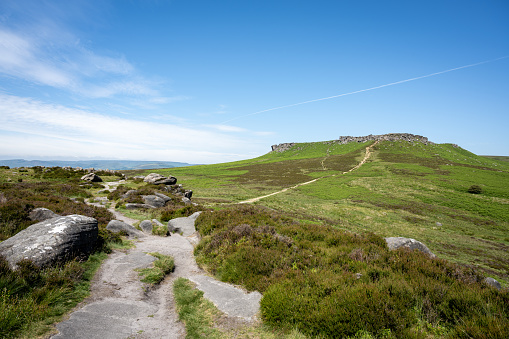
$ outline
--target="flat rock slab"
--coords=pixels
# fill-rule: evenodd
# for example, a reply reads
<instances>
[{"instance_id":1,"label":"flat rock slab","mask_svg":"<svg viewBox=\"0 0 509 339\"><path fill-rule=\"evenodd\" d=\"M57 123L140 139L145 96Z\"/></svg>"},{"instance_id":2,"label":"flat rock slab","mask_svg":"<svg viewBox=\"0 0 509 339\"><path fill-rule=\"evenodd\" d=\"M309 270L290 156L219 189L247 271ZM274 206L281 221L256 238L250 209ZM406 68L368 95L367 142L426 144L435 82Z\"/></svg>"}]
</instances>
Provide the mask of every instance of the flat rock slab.
<instances>
[{"instance_id":1,"label":"flat rock slab","mask_svg":"<svg viewBox=\"0 0 509 339\"><path fill-rule=\"evenodd\" d=\"M124 339L128 337L134 337L137 333L136 321L140 318L146 318L155 312L156 308L144 302L111 299L98 302L87 305L78 311L74 312L68 320L57 325L57 327L60 333L51 338L96 339Z\"/></svg>"},{"instance_id":2,"label":"flat rock slab","mask_svg":"<svg viewBox=\"0 0 509 339\"><path fill-rule=\"evenodd\" d=\"M189 280L190 280L197 284L197 288L204 292L204 297L208 299L220 310L230 316L239 317L245 320L250 321L254 320L259 310L260 302L262 295L256 291L250 293L246 292L241 289L229 284L218 281L208 276L202 275L189 276Z\"/></svg>"},{"instance_id":3,"label":"flat rock slab","mask_svg":"<svg viewBox=\"0 0 509 339\"><path fill-rule=\"evenodd\" d=\"M194 214L188 217L184 217L172 219L168 222L168 229L170 230L177 229L181 231L183 236L186 237L193 235L196 231L195 225L195 221L201 212L195 212Z\"/></svg>"}]
</instances>

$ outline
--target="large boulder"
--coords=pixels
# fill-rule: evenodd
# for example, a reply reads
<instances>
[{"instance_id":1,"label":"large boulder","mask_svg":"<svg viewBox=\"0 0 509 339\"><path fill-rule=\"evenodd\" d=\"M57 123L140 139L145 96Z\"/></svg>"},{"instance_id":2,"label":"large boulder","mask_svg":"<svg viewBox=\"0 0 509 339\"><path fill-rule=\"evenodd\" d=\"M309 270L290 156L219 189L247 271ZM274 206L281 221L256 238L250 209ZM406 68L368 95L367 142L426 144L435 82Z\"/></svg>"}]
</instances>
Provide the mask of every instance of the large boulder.
<instances>
[{"instance_id":1,"label":"large boulder","mask_svg":"<svg viewBox=\"0 0 509 339\"><path fill-rule=\"evenodd\" d=\"M46 208L36 208L32 210L29 214L29 216L30 220L35 221L43 221L57 217L61 216L57 214L50 210Z\"/></svg>"},{"instance_id":2,"label":"large boulder","mask_svg":"<svg viewBox=\"0 0 509 339\"><path fill-rule=\"evenodd\" d=\"M81 177L81 180L93 182L102 182L103 180L98 176L94 173L89 173Z\"/></svg>"},{"instance_id":3,"label":"large boulder","mask_svg":"<svg viewBox=\"0 0 509 339\"><path fill-rule=\"evenodd\" d=\"M91 253L96 245L98 236L98 224L96 219L90 217L79 215L69 215L46 220L30 226L8 239L0 243L0 253L7 261L12 269L16 269L19 261L23 259L29 259L36 265L40 267L46 267L58 262L63 262L78 257L85 256Z\"/></svg>"},{"instance_id":4,"label":"large boulder","mask_svg":"<svg viewBox=\"0 0 509 339\"><path fill-rule=\"evenodd\" d=\"M144 178L144 182L146 182L152 184L157 184L155 185L161 184L168 185L172 185L176 184L177 180L176 178L172 176L166 177L160 174L156 173L151 173Z\"/></svg>"},{"instance_id":5,"label":"large boulder","mask_svg":"<svg viewBox=\"0 0 509 339\"><path fill-rule=\"evenodd\" d=\"M411 250L415 250L416 249L428 255L432 258L436 257L429 249L426 245L414 239L401 237L389 237L384 239L385 240L390 250L394 250L398 249L402 247L407 248Z\"/></svg>"},{"instance_id":6,"label":"large boulder","mask_svg":"<svg viewBox=\"0 0 509 339\"><path fill-rule=\"evenodd\" d=\"M161 198L156 195L142 195L142 198L145 204L152 206L156 208L162 207L166 204L165 200Z\"/></svg>"},{"instance_id":7,"label":"large boulder","mask_svg":"<svg viewBox=\"0 0 509 339\"><path fill-rule=\"evenodd\" d=\"M125 233L130 237L140 237L144 236L143 233L138 230L134 227L124 222L117 220L111 220L108 224L106 228L108 230L114 233L121 233L121 232Z\"/></svg>"}]
</instances>

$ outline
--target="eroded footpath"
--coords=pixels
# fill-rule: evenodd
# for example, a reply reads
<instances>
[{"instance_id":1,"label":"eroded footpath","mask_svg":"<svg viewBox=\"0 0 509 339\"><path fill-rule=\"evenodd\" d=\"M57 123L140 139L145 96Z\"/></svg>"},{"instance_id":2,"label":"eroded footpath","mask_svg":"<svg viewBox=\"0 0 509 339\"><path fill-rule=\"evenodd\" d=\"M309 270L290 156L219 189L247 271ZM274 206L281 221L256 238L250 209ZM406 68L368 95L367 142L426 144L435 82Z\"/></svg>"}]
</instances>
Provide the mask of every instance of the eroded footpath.
<instances>
[{"instance_id":1,"label":"eroded footpath","mask_svg":"<svg viewBox=\"0 0 509 339\"><path fill-rule=\"evenodd\" d=\"M208 276L197 266L193 253L193 245L198 237L193 226L198 212L189 217L173 219L172 223L183 230L182 235L173 234L169 237L162 237L147 235L140 237L133 248L126 253L118 251L111 254L101 267L94 279L91 289L91 295L80 308L70 314L69 318L56 326L59 333L50 338L185 338L185 326L178 320L173 295L173 283L176 278L183 277L193 281L198 289L204 291L204 296L215 304L227 317L243 322L255 321L258 313L261 294L257 292L248 293L232 285L220 282ZM158 252L165 255L172 255L175 261L175 271L157 286L152 287L141 282L136 269L150 266L155 259L149 252Z\"/></svg>"}]
</instances>

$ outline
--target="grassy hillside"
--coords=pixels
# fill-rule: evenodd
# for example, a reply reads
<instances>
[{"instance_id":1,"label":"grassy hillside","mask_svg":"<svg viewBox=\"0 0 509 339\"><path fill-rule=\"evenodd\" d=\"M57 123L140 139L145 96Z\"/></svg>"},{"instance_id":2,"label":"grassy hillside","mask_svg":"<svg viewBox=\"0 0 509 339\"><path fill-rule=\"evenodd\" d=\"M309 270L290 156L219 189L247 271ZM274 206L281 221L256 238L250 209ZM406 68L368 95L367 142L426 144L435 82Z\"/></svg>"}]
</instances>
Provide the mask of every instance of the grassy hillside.
<instances>
[{"instance_id":1,"label":"grassy hillside","mask_svg":"<svg viewBox=\"0 0 509 339\"><path fill-rule=\"evenodd\" d=\"M411 237L426 243L430 249L440 257L455 262L477 266L486 274L509 284L509 164L477 155L449 144L425 144L418 142L412 143L404 141L383 141L374 146L372 155L366 164L354 171L346 174L341 174L352 168L363 158L366 147L373 142L341 144L330 142L296 144L286 152L272 152L254 159L230 163L159 170L157 172L176 176L188 188L192 189L196 200L214 207L268 194L299 183L322 177L319 181L261 200L257 204L287 213L301 220L324 220L339 228L359 232L370 231L382 236L398 236ZM472 194L467 191L473 185L479 185L482 189L482 194Z\"/></svg>"}]
</instances>

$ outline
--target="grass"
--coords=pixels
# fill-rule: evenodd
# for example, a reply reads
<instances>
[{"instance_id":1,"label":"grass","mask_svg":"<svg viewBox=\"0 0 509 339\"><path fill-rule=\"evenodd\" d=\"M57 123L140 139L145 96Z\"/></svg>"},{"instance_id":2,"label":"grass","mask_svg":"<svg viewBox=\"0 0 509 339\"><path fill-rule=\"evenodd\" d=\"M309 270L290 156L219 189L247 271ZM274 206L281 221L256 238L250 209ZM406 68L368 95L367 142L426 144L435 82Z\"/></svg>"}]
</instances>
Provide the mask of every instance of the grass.
<instances>
[{"instance_id":1,"label":"grass","mask_svg":"<svg viewBox=\"0 0 509 339\"><path fill-rule=\"evenodd\" d=\"M186 338L190 339L207 338L221 338L220 333L213 325L215 318L219 316L219 312L211 302L203 298L203 292L195 289L190 281L184 278L178 278L174 283L174 287L173 287L176 305L179 318L186 325Z\"/></svg>"},{"instance_id":2,"label":"grass","mask_svg":"<svg viewBox=\"0 0 509 339\"><path fill-rule=\"evenodd\" d=\"M163 255L157 252L149 253L149 254L157 258L157 260L153 262L153 267L137 269L135 270L139 272L139 276L143 277L140 281L153 285L158 284L164 279L166 275L173 271L175 267L173 257L167 255Z\"/></svg>"},{"instance_id":3,"label":"grass","mask_svg":"<svg viewBox=\"0 0 509 339\"><path fill-rule=\"evenodd\" d=\"M221 319L225 317L212 303L203 297L203 292L195 288L193 283L187 279L183 278L179 278L175 280L173 288L179 319L185 323L187 333L186 338L190 339L209 338L235 338L294 339L304 339L309 338L295 329L284 331L278 329L270 328L260 323L250 324L252 325L242 323L227 327L225 326L221 327Z\"/></svg>"},{"instance_id":4,"label":"grass","mask_svg":"<svg viewBox=\"0 0 509 339\"><path fill-rule=\"evenodd\" d=\"M0 259L1 272L0 279L0 337L5 338L25 337L30 338L39 336L51 330L53 323L59 321L63 315L74 307L88 295L91 280L95 272L107 255L103 252L91 255L86 262L80 263L72 261L62 266L40 270L28 261L23 263L20 270L14 272L10 270L3 259Z\"/></svg>"},{"instance_id":5,"label":"grass","mask_svg":"<svg viewBox=\"0 0 509 339\"><path fill-rule=\"evenodd\" d=\"M198 263L221 280L242 285L248 289L262 291L261 312L265 323L278 328L295 328L309 336L340 337L365 336L382 337L392 335L396 337L415 338L431 336L438 332L453 337L475 337L489 326L492 337L504 337L509 335L508 309L509 291L499 292L482 283L483 278L475 269L462 267L440 259L430 259L422 253L406 251L389 251L381 237L371 233L362 234L343 231L326 224L304 223L280 213L254 206L236 206L213 212L203 212L197 220L196 226L203 238L195 250Z\"/></svg>"}]
</instances>

